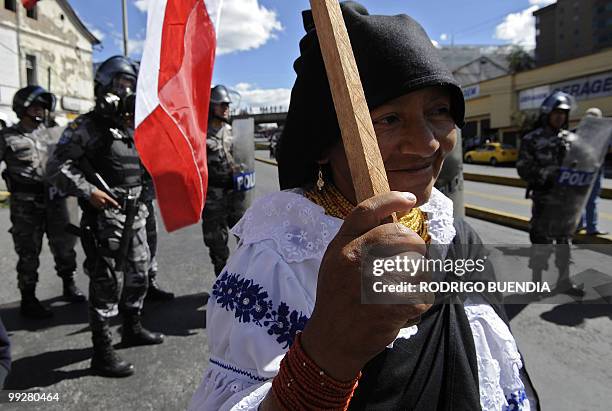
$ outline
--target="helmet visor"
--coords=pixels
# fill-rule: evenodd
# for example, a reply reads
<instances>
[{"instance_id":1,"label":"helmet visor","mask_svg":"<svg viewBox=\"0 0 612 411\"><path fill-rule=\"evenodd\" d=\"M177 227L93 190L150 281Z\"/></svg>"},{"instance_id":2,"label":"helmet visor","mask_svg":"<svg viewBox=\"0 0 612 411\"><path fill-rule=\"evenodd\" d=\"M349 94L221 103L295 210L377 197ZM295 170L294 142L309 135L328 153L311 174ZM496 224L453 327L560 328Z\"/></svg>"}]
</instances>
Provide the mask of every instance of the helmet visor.
<instances>
[{"instance_id":1,"label":"helmet visor","mask_svg":"<svg viewBox=\"0 0 612 411\"><path fill-rule=\"evenodd\" d=\"M124 96L131 93L135 91L136 87L136 78L130 74L120 73L113 78L112 87L112 91L116 94L120 96Z\"/></svg>"}]
</instances>

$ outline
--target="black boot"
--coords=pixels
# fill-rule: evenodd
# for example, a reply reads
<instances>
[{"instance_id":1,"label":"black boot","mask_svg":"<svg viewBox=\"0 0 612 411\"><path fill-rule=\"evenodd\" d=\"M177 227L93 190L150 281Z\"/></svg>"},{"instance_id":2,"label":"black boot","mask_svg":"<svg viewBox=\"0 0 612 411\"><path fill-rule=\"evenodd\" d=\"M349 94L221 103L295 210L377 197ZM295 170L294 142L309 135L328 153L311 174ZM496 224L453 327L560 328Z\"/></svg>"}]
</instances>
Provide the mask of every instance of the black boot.
<instances>
[{"instance_id":1,"label":"black boot","mask_svg":"<svg viewBox=\"0 0 612 411\"><path fill-rule=\"evenodd\" d=\"M40 319L50 318L54 315L51 310L42 305L35 295L35 287L32 286L21 290L22 299L21 300L20 313L24 316L29 318Z\"/></svg>"},{"instance_id":2,"label":"black boot","mask_svg":"<svg viewBox=\"0 0 612 411\"><path fill-rule=\"evenodd\" d=\"M63 280L63 297L67 302L77 303L86 301L86 297L79 289L76 285L73 278L67 278Z\"/></svg>"},{"instance_id":3,"label":"black boot","mask_svg":"<svg viewBox=\"0 0 612 411\"><path fill-rule=\"evenodd\" d=\"M125 346L131 346L152 345L161 344L164 340L164 335L160 333L152 332L145 329L141 324L140 315L136 314L129 314L124 316L122 336L122 344Z\"/></svg>"},{"instance_id":4,"label":"black boot","mask_svg":"<svg viewBox=\"0 0 612 411\"><path fill-rule=\"evenodd\" d=\"M106 324L102 330L92 333L93 349L93 356L91 362L91 368L96 374L113 378L120 378L129 376L134 373L134 367L131 363L127 362L120 358L113 348L110 330Z\"/></svg>"},{"instance_id":5,"label":"black boot","mask_svg":"<svg viewBox=\"0 0 612 411\"><path fill-rule=\"evenodd\" d=\"M585 293L582 286L578 286L571 281L569 275L569 267L559 267L559 273L560 273L558 282L555 288L555 293L563 293L571 296L580 298L584 297Z\"/></svg>"},{"instance_id":6,"label":"black boot","mask_svg":"<svg viewBox=\"0 0 612 411\"><path fill-rule=\"evenodd\" d=\"M563 293L571 296L580 298L584 297L585 293L582 287L577 285L570 281L566 281L562 282L559 282L555 288L555 293Z\"/></svg>"},{"instance_id":7,"label":"black boot","mask_svg":"<svg viewBox=\"0 0 612 411\"><path fill-rule=\"evenodd\" d=\"M175 296L174 293L166 291L160 288L159 284L156 281L155 276L149 275L149 285L147 290L147 294L145 298L148 301L168 301L174 299Z\"/></svg>"}]
</instances>

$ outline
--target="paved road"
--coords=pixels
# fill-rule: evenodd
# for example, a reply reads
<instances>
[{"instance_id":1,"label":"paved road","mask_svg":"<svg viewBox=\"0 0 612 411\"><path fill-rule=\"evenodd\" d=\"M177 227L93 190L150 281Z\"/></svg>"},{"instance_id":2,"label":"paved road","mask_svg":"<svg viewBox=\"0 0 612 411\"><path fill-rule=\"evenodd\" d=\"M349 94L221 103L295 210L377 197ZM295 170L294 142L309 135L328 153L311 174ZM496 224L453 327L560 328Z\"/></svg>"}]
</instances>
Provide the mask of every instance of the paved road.
<instances>
[{"instance_id":1,"label":"paved road","mask_svg":"<svg viewBox=\"0 0 612 411\"><path fill-rule=\"evenodd\" d=\"M494 167L489 165L473 164L464 164L464 171L472 173L508 177L512 177L519 178L518 174L514 165L501 165ZM612 188L612 178L604 178L603 181L602 186L606 188Z\"/></svg>"},{"instance_id":2,"label":"paved road","mask_svg":"<svg viewBox=\"0 0 612 411\"><path fill-rule=\"evenodd\" d=\"M464 199L467 204L488 208L494 210L510 213L528 218L530 218L532 201L524 198L525 190L524 188L490 184L470 181L464 181ZM598 229L612 234L612 200L599 198L598 201L598 212L599 218Z\"/></svg>"},{"instance_id":3,"label":"paved road","mask_svg":"<svg viewBox=\"0 0 612 411\"><path fill-rule=\"evenodd\" d=\"M184 410L200 380L208 355L205 327L205 291L209 291L213 280L212 267L202 243L200 227L194 226L172 234L161 233L159 247L161 283L178 294L178 298L171 303L147 305L144 322L152 329L164 331L168 336L166 342L159 346L122 349L120 354L136 364L137 371L134 376L121 380L107 379L91 375L88 369L91 352L85 305L67 306L55 298L61 291L60 280L52 273L52 263L46 246L41 261L40 297L53 305L56 315L54 319L42 322L24 321L17 313L18 300L14 270L15 257L7 230L0 231L0 277L3 285L0 289L0 313L9 330L14 347L14 372L9 381L9 387L16 389L35 389L60 393L61 404L45 404L45 409L90 410ZM540 305L513 306L512 326L546 410L607 410L612 394L612 349L612 313L611 306ZM469 219L486 243L526 244L529 240L526 233L497 226L490 223ZM257 196L277 190L275 167L257 163ZM574 273L591 266L606 273L601 254L588 251L579 255ZM9 228L8 209L0 209L0 226ZM86 290L86 278L79 272L78 284ZM525 264L526 256L516 255L517 264ZM17 406L7 409L30 409Z\"/></svg>"}]
</instances>

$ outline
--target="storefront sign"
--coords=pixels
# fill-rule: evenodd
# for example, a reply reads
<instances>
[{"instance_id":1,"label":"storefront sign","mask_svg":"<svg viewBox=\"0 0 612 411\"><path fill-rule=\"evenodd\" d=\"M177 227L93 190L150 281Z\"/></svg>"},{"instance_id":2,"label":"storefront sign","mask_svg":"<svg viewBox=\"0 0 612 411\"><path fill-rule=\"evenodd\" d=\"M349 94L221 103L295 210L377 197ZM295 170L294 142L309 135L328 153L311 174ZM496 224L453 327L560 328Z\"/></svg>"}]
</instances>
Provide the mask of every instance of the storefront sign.
<instances>
[{"instance_id":1,"label":"storefront sign","mask_svg":"<svg viewBox=\"0 0 612 411\"><path fill-rule=\"evenodd\" d=\"M539 108L541 104L544 100L550 93L551 89L549 85L548 85L520 91L519 94L519 110L524 110L535 109Z\"/></svg>"},{"instance_id":2,"label":"storefront sign","mask_svg":"<svg viewBox=\"0 0 612 411\"><path fill-rule=\"evenodd\" d=\"M467 100L478 97L480 93L480 87L477 83L477 85L463 87L462 92L463 90L464 99Z\"/></svg>"},{"instance_id":3,"label":"storefront sign","mask_svg":"<svg viewBox=\"0 0 612 411\"><path fill-rule=\"evenodd\" d=\"M584 100L602 97L611 96L612 94L612 72L606 72L608 73L599 74L587 77L580 78L559 83L552 85L553 91L561 91L573 95L578 100Z\"/></svg>"},{"instance_id":4,"label":"storefront sign","mask_svg":"<svg viewBox=\"0 0 612 411\"><path fill-rule=\"evenodd\" d=\"M519 110L538 109L547 96L556 91L561 91L572 95L578 100L585 100L609 96L612 96L612 72L608 72L579 78L557 83L550 85L541 86L529 89L523 90L519 92Z\"/></svg>"}]
</instances>

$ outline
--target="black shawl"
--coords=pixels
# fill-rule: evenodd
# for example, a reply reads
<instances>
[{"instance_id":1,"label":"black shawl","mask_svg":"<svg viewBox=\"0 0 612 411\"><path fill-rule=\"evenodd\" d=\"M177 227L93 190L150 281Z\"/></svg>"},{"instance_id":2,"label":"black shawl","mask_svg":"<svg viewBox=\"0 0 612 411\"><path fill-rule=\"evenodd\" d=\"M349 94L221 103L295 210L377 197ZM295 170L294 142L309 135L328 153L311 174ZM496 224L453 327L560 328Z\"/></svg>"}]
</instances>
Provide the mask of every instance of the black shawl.
<instances>
[{"instance_id":1,"label":"black shawl","mask_svg":"<svg viewBox=\"0 0 612 411\"><path fill-rule=\"evenodd\" d=\"M413 410L418 411L445 410L459 410L472 411L480 409L480 399L477 360L471 329L462 304L464 297L456 295L447 298L444 304L436 304L424 315L418 326L419 332L408 339L399 339L395 341L392 349L387 349L370 361L363 370L363 374L350 406L349 410ZM455 227L457 234L449 251L448 258L478 259L484 255L485 250L477 233L463 220L455 220ZM521 375L532 410L539 410L539 400L527 373L524 364ZM489 297L488 301L500 317L508 324L508 320L503 307L498 301Z\"/></svg>"}]
</instances>

